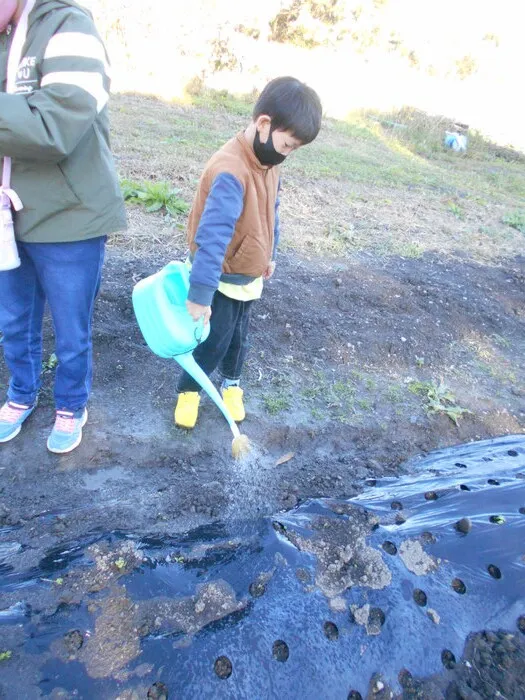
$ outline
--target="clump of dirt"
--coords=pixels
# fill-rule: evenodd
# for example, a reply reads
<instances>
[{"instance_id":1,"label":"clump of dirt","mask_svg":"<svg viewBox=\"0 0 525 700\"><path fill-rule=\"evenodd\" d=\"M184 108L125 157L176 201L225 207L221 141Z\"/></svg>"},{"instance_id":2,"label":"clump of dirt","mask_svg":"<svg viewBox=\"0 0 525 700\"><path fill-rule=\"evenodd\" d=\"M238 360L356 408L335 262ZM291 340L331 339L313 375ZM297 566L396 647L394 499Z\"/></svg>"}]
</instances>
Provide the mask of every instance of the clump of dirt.
<instances>
[{"instance_id":1,"label":"clump of dirt","mask_svg":"<svg viewBox=\"0 0 525 700\"><path fill-rule=\"evenodd\" d=\"M365 627L368 635L373 636L379 635L381 633L381 629L385 621L385 617L384 613L380 608L372 607L367 603L361 607L354 605L351 606L351 610L354 622Z\"/></svg>"},{"instance_id":2,"label":"clump of dirt","mask_svg":"<svg viewBox=\"0 0 525 700\"><path fill-rule=\"evenodd\" d=\"M307 538L297 534L292 530L286 529L282 531L289 541L300 550L312 553L317 559L315 585L329 598L338 598L344 591L353 586L360 586L373 589L382 589L390 585L392 578L391 571L385 563L379 551L367 545L366 538L378 522L377 517L363 509L349 505L341 507L348 517L335 518L319 517L313 521L313 537Z\"/></svg>"},{"instance_id":3,"label":"clump of dirt","mask_svg":"<svg viewBox=\"0 0 525 700\"><path fill-rule=\"evenodd\" d=\"M136 606L127 596L124 587L114 586L110 596L101 600L97 605L100 610L95 622L94 634L89 636L78 655L79 660L84 663L88 674L93 678L103 678L113 676L141 653L140 640L135 621L135 614Z\"/></svg>"},{"instance_id":4,"label":"clump of dirt","mask_svg":"<svg viewBox=\"0 0 525 700\"><path fill-rule=\"evenodd\" d=\"M141 602L138 606L137 621L141 636L154 633L184 633L188 635L194 635L206 626L231 614L242 611L247 605L247 600L238 600L232 587L226 581L220 579L198 586L195 596L182 599L156 598Z\"/></svg>"},{"instance_id":5,"label":"clump of dirt","mask_svg":"<svg viewBox=\"0 0 525 700\"><path fill-rule=\"evenodd\" d=\"M408 539L401 543L399 547L399 555L408 570L419 576L425 575L434 571L438 568L440 561L425 552L420 541L413 539Z\"/></svg>"},{"instance_id":6,"label":"clump of dirt","mask_svg":"<svg viewBox=\"0 0 525 700\"><path fill-rule=\"evenodd\" d=\"M82 600L86 594L101 591L113 585L123 576L129 573L143 562L145 556L133 541L126 540L113 547L103 544L96 543L88 548L87 552L94 565L87 568L73 570L61 580L61 590L60 602L69 603Z\"/></svg>"}]
</instances>

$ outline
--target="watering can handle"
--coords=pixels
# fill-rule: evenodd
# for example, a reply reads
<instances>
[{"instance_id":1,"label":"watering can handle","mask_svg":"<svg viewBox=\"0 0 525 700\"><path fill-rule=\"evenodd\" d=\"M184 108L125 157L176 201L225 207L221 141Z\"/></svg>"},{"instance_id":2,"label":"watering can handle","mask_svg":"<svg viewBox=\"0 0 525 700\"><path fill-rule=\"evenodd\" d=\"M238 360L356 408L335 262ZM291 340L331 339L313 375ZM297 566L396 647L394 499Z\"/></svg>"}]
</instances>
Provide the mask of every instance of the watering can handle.
<instances>
[{"instance_id":1,"label":"watering can handle","mask_svg":"<svg viewBox=\"0 0 525 700\"><path fill-rule=\"evenodd\" d=\"M194 336L197 343L200 343L204 332L204 322L202 318L197 322L197 324L194 330Z\"/></svg>"}]
</instances>

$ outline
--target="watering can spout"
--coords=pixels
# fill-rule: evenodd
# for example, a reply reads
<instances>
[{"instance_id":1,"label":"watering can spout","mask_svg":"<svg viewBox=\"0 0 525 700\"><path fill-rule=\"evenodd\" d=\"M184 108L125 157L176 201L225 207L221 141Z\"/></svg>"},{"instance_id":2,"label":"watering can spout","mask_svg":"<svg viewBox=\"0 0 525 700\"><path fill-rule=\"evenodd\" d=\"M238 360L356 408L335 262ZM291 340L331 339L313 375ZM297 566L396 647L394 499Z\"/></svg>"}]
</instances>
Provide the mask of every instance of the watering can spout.
<instances>
[{"instance_id":1,"label":"watering can spout","mask_svg":"<svg viewBox=\"0 0 525 700\"><path fill-rule=\"evenodd\" d=\"M191 351L174 357L183 370L185 370L207 393L221 411L226 419L234 436L238 437L240 432L235 422L229 413L218 391L209 378L195 360Z\"/></svg>"}]
</instances>

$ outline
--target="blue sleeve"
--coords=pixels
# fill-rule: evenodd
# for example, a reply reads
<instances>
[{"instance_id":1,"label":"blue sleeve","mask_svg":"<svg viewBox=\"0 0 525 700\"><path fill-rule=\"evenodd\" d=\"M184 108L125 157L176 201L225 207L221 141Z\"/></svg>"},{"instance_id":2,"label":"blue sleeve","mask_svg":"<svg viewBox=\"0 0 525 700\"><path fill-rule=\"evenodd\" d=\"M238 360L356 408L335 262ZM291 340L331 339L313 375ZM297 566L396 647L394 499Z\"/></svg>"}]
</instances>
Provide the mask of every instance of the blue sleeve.
<instances>
[{"instance_id":1,"label":"blue sleeve","mask_svg":"<svg viewBox=\"0 0 525 700\"><path fill-rule=\"evenodd\" d=\"M242 185L237 178L228 173L220 173L214 180L208 195L195 237L197 248L193 261L190 276L190 286L188 298L192 302L207 306L211 304L214 294L219 284L224 257L228 246L232 239L237 221L242 213L243 207L244 193Z\"/></svg>"},{"instance_id":2,"label":"blue sleeve","mask_svg":"<svg viewBox=\"0 0 525 700\"><path fill-rule=\"evenodd\" d=\"M280 220L279 213L280 199L281 183L281 179L279 179L277 193L275 208L275 214L274 237L274 242L272 256L272 260L275 260L280 237Z\"/></svg>"}]
</instances>

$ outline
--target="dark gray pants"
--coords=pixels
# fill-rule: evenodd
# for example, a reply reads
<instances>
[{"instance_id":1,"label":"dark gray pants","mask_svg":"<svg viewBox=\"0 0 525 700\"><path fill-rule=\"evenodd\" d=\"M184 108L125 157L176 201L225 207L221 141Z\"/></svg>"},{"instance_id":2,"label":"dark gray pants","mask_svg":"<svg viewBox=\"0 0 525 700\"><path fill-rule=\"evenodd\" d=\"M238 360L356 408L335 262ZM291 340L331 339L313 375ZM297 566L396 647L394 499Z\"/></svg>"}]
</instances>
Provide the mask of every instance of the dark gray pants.
<instances>
[{"instance_id":1,"label":"dark gray pants","mask_svg":"<svg viewBox=\"0 0 525 700\"><path fill-rule=\"evenodd\" d=\"M193 354L197 363L209 377L217 367L223 378L231 380L239 380L249 345L248 336L251 306L254 301L239 301L230 298L217 291L212 302L212 313L210 321L210 334L204 342L198 345ZM177 388L178 393L193 391L198 391L202 389L188 373L184 372L180 376Z\"/></svg>"}]
</instances>

